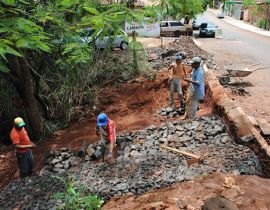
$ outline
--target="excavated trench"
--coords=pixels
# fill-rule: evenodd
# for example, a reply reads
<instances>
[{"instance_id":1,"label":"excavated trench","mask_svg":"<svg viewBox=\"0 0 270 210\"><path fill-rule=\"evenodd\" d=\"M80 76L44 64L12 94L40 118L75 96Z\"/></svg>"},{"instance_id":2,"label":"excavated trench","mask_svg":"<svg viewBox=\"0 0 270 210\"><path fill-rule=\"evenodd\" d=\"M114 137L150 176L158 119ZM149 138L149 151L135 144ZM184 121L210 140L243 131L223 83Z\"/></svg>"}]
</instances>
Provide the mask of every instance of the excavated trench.
<instances>
[{"instance_id":1,"label":"excavated trench","mask_svg":"<svg viewBox=\"0 0 270 210\"><path fill-rule=\"evenodd\" d=\"M61 150L52 152L47 160L46 164L42 171L43 175L11 183L0 195L0 209L11 209L15 208L30 209L56 209L57 206L61 205L61 201L54 198L52 194L64 190L64 185L50 176L64 174L69 177L79 181L88 188L88 192L96 194L107 200L115 196L120 196L128 194L132 194L139 195L150 190L163 188L173 184L186 181L216 173L232 173L242 175L251 175L266 176L269 166L265 160L270 159L261 152L260 147L254 140L249 142L245 145L238 141L234 141L237 129L233 123L227 120L223 111L215 106L210 95L208 95L206 103L214 108L213 112L225 117L223 119L215 115L200 117L193 120L169 120L159 126L152 125L144 129L121 134L117 138L122 144L118 151L116 161L110 164L92 161L90 156L85 155L83 163L76 152L73 152L65 148ZM184 156L160 148L161 145L166 145L170 147L189 152L203 157L201 161L195 162ZM93 154L99 150L99 146L95 145L91 149Z\"/></svg>"},{"instance_id":2,"label":"excavated trench","mask_svg":"<svg viewBox=\"0 0 270 210\"><path fill-rule=\"evenodd\" d=\"M245 146L235 143L228 132L226 126L221 118L213 115L198 118L194 120L179 121L163 123L159 126L150 126L146 129L122 134L118 136L118 140L122 142L122 146L118 152L118 156L115 162L110 164L106 163L93 163L89 157L85 156L85 162L79 164L77 154L65 149L52 153L49 160L43 171L45 175L11 183L1 194L0 199L0 203L1 209L11 209L17 207L24 209L54 209L56 206L61 205L61 201L53 198L53 194L63 190L63 185L56 180L50 178L50 175L55 175L66 172L69 177L77 180L88 188L88 192L96 194L107 200L114 196L121 196L127 194L134 194L139 195L150 190L163 188L179 182L187 181L199 177L214 173L231 173L245 175L262 175L262 170L257 157L252 150ZM202 160L189 165L189 160L184 156L176 154L160 148L163 144L177 149L187 151L200 156L204 156ZM65 164L69 161L69 167L65 169ZM92 148L98 149L98 146Z\"/></svg>"},{"instance_id":3,"label":"excavated trench","mask_svg":"<svg viewBox=\"0 0 270 210\"><path fill-rule=\"evenodd\" d=\"M95 144L87 148L89 153L82 158L78 156L77 152L71 151L67 148L51 152L42 171L43 176L37 176L30 179L26 179L12 182L0 195L0 209L55 209L63 203L52 196L57 192L64 190L64 184L51 177L51 175L63 175L76 180L85 185L88 193L96 194L107 200L115 196L120 196L128 194L132 194L139 195L150 190L163 188L176 183L192 180L198 177L202 177L214 173L232 173L242 175L255 175L268 177L269 163L268 165L269 156L262 151L262 147L254 137L250 138L246 136L239 138L238 133L238 128L234 122L226 116L226 112L215 101L212 88L209 92L210 85L208 83L208 94L206 104L213 107L213 112L221 116L213 115L200 117L193 120L168 120L159 126L152 125L142 130L138 130L120 134L117 138L121 145L114 163L103 163L92 161L93 157L96 156L100 149L99 145ZM184 156L162 149L160 145L165 145L203 157L200 162L195 162Z\"/></svg>"}]
</instances>

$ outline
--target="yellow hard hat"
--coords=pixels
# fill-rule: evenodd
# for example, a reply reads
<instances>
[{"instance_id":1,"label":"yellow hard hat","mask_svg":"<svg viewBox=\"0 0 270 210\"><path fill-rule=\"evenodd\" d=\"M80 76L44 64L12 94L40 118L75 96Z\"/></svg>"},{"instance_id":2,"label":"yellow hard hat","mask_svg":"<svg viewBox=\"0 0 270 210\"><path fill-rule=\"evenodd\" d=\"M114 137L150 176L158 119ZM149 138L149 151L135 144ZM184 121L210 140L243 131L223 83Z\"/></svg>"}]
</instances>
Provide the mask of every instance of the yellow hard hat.
<instances>
[{"instance_id":1,"label":"yellow hard hat","mask_svg":"<svg viewBox=\"0 0 270 210\"><path fill-rule=\"evenodd\" d=\"M24 120L20 117L17 117L17 119L16 117L14 121L15 125L16 125L20 127L23 127L25 124Z\"/></svg>"}]
</instances>

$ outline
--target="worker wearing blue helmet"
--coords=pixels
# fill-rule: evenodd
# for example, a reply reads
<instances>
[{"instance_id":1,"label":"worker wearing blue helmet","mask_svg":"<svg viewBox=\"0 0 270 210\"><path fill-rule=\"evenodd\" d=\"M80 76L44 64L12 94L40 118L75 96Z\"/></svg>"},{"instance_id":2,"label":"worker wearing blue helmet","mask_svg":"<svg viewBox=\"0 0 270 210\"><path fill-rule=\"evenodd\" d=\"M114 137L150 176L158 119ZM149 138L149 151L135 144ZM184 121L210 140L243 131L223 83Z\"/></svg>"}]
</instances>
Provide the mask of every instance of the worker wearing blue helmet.
<instances>
[{"instance_id":1,"label":"worker wearing blue helmet","mask_svg":"<svg viewBox=\"0 0 270 210\"><path fill-rule=\"evenodd\" d=\"M97 135L100 135L102 146L102 161L104 161L105 157L105 155L107 155L106 158L107 159L113 158L113 152L116 141L116 136L115 123L110 119L109 119L105 113L102 113L98 115L97 120L97 124L96 131Z\"/></svg>"}]
</instances>

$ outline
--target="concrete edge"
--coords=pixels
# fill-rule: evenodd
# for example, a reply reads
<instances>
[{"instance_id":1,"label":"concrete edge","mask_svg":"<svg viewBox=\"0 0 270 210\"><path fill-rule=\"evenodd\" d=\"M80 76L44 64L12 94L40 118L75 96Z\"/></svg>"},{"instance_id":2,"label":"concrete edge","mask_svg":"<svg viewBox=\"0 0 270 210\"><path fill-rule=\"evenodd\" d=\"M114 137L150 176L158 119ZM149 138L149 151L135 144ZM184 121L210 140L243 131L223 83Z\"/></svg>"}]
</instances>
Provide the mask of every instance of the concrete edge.
<instances>
[{"instance_id":1,"label":"concrete edge","mask_svg":"<svg viewBox=\"0 0 270 210\"><path fill-rule=\"evenodd\" d=\"M270 147L266 141L260 133L254 126L249 118L240 106L239 106L232 100L228 96L224 89L219 83L213 72L210 71L204 63L203 67L205 71L206 81L206 103L213 107L214 113L222 117L226 121L230 131L233 136L238 143L245 144L244 138L253 137L255 146L255 151L257 155L261 155L265 159L270 159Z\"/></svg>"}]
</instances>

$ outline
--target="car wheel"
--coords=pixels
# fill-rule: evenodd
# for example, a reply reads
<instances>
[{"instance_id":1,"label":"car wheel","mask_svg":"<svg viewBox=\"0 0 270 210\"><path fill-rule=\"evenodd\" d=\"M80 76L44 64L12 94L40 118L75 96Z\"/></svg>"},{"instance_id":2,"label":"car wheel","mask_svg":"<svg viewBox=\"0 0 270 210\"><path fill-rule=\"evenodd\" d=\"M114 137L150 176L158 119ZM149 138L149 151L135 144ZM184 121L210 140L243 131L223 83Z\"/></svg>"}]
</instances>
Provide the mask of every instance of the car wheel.
<instances>
[{"instance_id":1,"label":"car wheel","mask_svg":"<svg viewBox=\"0 0 270 210\"><path fill-rule=\"evenodd\" d=\"M193 30L188 30L187 34L188 36L192 36L193 34Z\"/></svg>"},{"instance_id":2,"label":"car wheel","mask_svg":"<svg viewBox=\"0 0 270 210\"><path fill-rule=\"evenodd\" d=\"M174 37L179 37L181 34L181 32L179 31L175 31L173 34Z\"/></svg>"},{"instance_id":3,"label":"car wheel","mask_svg":"<svg viewBox=\"0 0 270 210\"><path fill-rule=\"evenodd\" d=\"M126 42L121 42L120 48L122 49L120 50L126 50L128 46L128 43Z\"/></svg>"}]
</instances>

